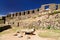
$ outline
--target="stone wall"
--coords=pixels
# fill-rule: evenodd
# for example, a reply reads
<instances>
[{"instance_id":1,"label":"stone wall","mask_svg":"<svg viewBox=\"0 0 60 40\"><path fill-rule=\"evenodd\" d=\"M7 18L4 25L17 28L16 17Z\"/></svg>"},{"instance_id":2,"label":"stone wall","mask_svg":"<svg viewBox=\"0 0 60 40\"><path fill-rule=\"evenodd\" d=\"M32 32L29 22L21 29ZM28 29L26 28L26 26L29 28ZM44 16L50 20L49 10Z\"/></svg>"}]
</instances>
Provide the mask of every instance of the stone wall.
<instances>
[{"instance_id":1,"label":"stone wall","mask_svg":"<svg viewBox=\"0 0 60 40\"><path fill-rule=\"evenodd\" d=\"M3 25L1 26L0 24L0 32L4 31L5 30L10 29L12 27L9 25Z\"/></svg>"},{"instance_id":2,"label":"stone wall","mask_svg":"<svg viewBox=\"0 0 60 40\"><path fill-rule=\"evenodd\" d=\"M7 17L14 17L26 15L35 13L33 14L37 14L39 11L47 9L44 7L48 6L48 9L52 10L56 10L57 9L55 8L60 9L60 4L55 4L51 3L53 4L46 4L41 6L41 8L36 9L32 10L28 10L19 12L13 12L7 15Z\"/></svg>"},{"instance_id":3,"label":"stone wall","mask_svg":"<svg viewBox=\"0 0 60 40\"><path fill-rule=\"evenodd\" d=\"M8 16L5 16L6 20L5 19L5 24L11 24L13 26L14 25L15 26L19 26L27 24L28 23L22 24L24 23L19 21L22 20L24 20L32 17L39 14L39 15L43 15L46 14L51 13L55 10L59 10L60 8L60 4L56 4L52 3L53 4L46 4L41 6L41 8L38 8L33 10L29 10L18 12L12 12L6 15ZM49 8L46 8L47 7Z\"/></svg>"},{"instance_id":4,"label":"stone wall","mask_svg":"<svg viewBox=\"0 0 60 40\"><path fill-rule=\"evenodd\" d=\"M42 10L45 10L45 8L47 5L50 10L55 10L57 9L55 8L60 9L60 4L46 4L41 6Z\"/></svg>"}]
</instances>

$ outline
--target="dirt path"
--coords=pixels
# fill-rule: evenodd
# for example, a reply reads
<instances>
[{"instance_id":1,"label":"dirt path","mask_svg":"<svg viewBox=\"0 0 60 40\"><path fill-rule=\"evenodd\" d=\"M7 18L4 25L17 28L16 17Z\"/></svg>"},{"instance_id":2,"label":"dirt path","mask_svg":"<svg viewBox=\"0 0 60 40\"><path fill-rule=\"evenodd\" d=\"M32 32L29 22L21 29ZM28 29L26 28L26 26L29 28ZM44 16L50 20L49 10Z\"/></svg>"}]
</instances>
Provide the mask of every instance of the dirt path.
<instances>
[{"instance_id":1,"label":"dirt path","mask_svg":"<svg viewBox=\"0 0 60 40\"><path fill-rule=\"evenodd\" d=\"M23 35L23 37L19 38L18 36L14 36L12 33L1 36L0 35L0 40L55 40L50 38L44 38L40 37L35 33L39 33L38 32L34 33L37 35Z\"/></svg>"}]
</instances>

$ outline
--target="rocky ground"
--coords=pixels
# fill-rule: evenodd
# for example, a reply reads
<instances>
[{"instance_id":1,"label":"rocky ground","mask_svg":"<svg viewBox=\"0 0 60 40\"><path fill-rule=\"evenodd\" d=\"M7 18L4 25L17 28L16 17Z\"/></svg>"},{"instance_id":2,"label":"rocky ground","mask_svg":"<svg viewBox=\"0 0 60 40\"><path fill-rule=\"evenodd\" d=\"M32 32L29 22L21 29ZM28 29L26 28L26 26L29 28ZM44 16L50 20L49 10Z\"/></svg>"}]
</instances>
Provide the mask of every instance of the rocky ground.
<instances>
[{"instance_id":1,"label":"rocky ground","mask_svg":"<svg viewBox=\"0 0 60 40\"><path fill-rule=\"evenodd\" d=\"M37 31L33 34L36 34L36 35L23 35L23 37L14 36L14 33L6 34L2 36L0 36L0 40L56 40L52 38L43 38L38 36L37 33L38 35L38 31Z\"/></svg>"}]
</instances>

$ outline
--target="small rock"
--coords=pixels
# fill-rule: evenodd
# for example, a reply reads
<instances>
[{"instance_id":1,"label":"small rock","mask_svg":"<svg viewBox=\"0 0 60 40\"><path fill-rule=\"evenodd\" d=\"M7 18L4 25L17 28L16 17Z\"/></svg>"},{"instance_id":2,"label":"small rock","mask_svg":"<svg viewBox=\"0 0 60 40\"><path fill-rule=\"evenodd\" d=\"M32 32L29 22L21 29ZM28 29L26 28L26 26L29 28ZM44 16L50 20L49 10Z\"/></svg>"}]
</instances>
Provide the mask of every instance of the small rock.
<instances>
[{"instance_id":1,"label":"small rock","mask_svg":"<svg viewBox=\"0 0 60 40\"><path fill-rule=\"evenodd\" d=\"M14 34L14 36L17 36L19 34Z\"/></svg>"},{"instance_id":2,"label":"small rock","mask_svg":"<svg viewBox=\"0 0 60 40\"><path fill-rule=\"evenodd\" d=\"M18 35L19 38L24 37L22 35Z\"/></svg>"},{"instance_id":3,"label":"small rock","mask_svg":"<svg viewBox=\"0 0 60 40\"><path fill-rule=\"evenodd\" d=\"M20 33L18 30L17 33Z\"/></svg>"},{"instance_id":4,"label":"small rock","mask_svg":"<svg viewBox=\"0 0 60 40\"><path fill-rule=\"evenodd\" d=\"M27 39L30 39L32 37L27 36Z\"/></svg>"}]
</instances>

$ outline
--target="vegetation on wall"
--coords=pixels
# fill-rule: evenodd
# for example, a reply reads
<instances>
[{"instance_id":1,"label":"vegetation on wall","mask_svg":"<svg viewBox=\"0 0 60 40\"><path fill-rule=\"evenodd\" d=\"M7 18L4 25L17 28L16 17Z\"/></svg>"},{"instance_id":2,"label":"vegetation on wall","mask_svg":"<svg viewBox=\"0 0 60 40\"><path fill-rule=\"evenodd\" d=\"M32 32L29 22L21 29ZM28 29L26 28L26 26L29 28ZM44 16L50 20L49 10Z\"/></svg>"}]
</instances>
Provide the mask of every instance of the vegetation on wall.
<instances>
[{"instance_id":1,"label":"vegetation on wall","mask_svg":"<svg viewBox=\"0 0 60 40\"><path fill-rule=\"evenodd\" d=\"M55 10L51 13L49 14L51 15L55 14L60 13L60 11L57 11Z\"/></svg>"},{"instance_id":2,"label":"vegetation on wall","mask_svg":"<svg viewBox=\"0 0 60 40\"><path fill-rule=\"evenodd\" d=\"M54 13L57 14L55 13L60 13L60 11L56 11L55 9Z\"/></svg>"}]
</instances>

